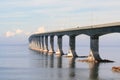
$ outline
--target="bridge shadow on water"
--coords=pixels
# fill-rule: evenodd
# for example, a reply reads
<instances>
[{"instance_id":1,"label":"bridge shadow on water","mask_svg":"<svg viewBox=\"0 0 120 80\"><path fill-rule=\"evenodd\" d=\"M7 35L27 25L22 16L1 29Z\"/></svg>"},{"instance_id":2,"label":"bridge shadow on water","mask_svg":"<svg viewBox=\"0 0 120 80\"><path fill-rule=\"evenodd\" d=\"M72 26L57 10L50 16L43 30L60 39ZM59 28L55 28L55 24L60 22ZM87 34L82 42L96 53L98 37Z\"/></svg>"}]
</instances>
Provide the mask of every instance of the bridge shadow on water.
<instances>
[{"instance_id":1,"label":"bridge shadow on water","mask_svg":"<svg viewBox=\"0 0 120 80\"><path fill-rule=\"evenodd\" d=\"M40 57L41 60L38 59L37 62L38 60L38 64L32 64L36 67L40 67L48 69L48 68L51 69L55 69L59 70L58 73L60 73L55 75L60 76L64 76L66 72L67 72L69 80L83 79L90 80L100 80L99 77L99 67L101 63L86 63L88 62L84 63L87 64L87 68L88 67L87 69L85 65L85 67L86 68L84 68L80 66L76 66L77 64L81 64L82 63L83 65L83 62L80 62L77 60L81 58L74 58L62 56L57 56L54 54L42 53L33 51L35 52L33 53ZM83 75L84 73L84 77Z\"/></svg>"}]
</instances>

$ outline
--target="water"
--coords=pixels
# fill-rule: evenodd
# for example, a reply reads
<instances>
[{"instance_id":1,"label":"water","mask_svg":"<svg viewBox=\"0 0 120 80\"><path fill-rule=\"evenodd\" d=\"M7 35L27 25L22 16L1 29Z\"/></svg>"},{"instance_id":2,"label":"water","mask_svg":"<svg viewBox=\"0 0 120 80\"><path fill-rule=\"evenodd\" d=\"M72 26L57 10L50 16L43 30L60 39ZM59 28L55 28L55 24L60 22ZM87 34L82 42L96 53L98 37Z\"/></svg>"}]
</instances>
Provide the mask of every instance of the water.
<instances>
[{"instance_id":1,"label":"water","mask_svg":"<svg viewBox=\"0 0 120 80\"><path fill-rule=\"evenodd\" d=\"M110 59L116 61L113 63L99 63L101 64L85 63L80 62L77 60L81 60L81 58L74 59L70 58L66 58L65 56L61 57L57 57L56 55L48 55L42 54L38 52L32 51L28 49L28 45L14 45L12 46L6 45L4 46L0 46L0 80L120 80L120 73L114 72L111 70L112 66L120 66L120 48L119 46L115 47L100 47L100 54L102 58L105 58ZM83 51L76 50L80 53L77 55L87 55L88 53L87 54L89 48L87 47L81 47L79 48Z\"/></svg>"}]
</instances>

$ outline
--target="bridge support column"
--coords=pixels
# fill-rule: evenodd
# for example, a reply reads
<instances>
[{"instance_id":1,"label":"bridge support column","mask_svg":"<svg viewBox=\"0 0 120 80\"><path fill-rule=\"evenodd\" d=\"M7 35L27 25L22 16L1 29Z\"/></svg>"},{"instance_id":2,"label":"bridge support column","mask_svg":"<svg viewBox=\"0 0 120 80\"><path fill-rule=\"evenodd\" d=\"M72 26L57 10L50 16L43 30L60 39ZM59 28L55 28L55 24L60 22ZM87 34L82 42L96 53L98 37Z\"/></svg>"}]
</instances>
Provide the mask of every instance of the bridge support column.
<instances>
[{"instance_id":1,"label":"bridge support column","mask_svg":"<svg viewBox=\"0 0 120 80\"><path fill-rule=\"evenodd\" d=\"M42 36L39 37L39 38L40 50L41 52L42 50Z\"/></svg>"},{"instance_id":2,"label":"bridge support column","mask_svg":"<svg viewBox=\"0 0 120 80\"><path fill-rule=\"evenodd\" d=\"M63 55L62 44L62 35L60 35L59 37L58 35L57 46L58 44L58 49L56 53L58 55Z\"/></svg>"},{"instance_id":3,"label":"bridge support column","mask_svg":"<svg viewBox=\"0 0 120 80\"><path fill-rule=\"evenodd\" d=\"M30 49L32 49L33 45L33 39L31 39L29 46Z\"/></svg>"},{"instance_id":4,"label":"bridge support column","mask_svg":"<svg viewBox=\"0 0 120 80\"><path fill-rule=\"evenodd\" d=\"M33 37L31 44L31 49L35 48L35 41Z\"/></svg>"},{"instance_id":5,"label":"bridge support column","mask_svg":"<svg viewBox=\"0 0 120 80\"><path fill-rule=\"evenodd\" d=\"M76 36L73 35L69 36L69 45L70 49L67 55L68 56L73 57L77 57L77 55L75 49L76 49L75 44L75 37Z\"/></svg>"},{"instance_id":6,"label":"bridge support column","mask_svg":"<svg viewBox=\"0 0 120 80\"><path fill-rule=\"evenodd\" d=\"M39 37L36 37L35 40L35 49L38 51L40 51L40 46Z\"/></svg>"},{"instance_id":7,"label":"bridge support column","mask_svg":"<svg viewBox=\"0 0 120 80\"><path fill-rule=\"evenodd\" d=\"M41 36L41 51L44 51L44 36Z\"/></svg>"},{"instance_id":8,"label":"bridge support column","mask_svg":"<svg viewBox=\"0 0 120 80\"><path fill-rule=\"evenodd\" d=\"M88 60L91 61L101 61L102 60L99 55L99 36L90 36L90 49L91 49L89 57L88 55Z\"/></svg>"},{"instance_id":9,"label":"bridge support column","mask_svg":"<svg viewBox=\"0 0 120 80\"><path fill-rule=\"evenodd\" d=\"M36 37L37 47L37 49L40 49L39 41L39 37Z\"/></svg>"},{"instance_id":10,"label":"bridge support column","mask_svg":"<svg viewBox=\"0 0 120 80\"><path fill-rule=\"evenodd\" d=\"M29 45L30 50L31 49L32 49L34 45L34 40L32 38Z\"/></svg>"},{"instance_id":11,"label":"bridge support column","mask_svg":"<svg viewBox=\"0 0 120 80\"><path fill-rule=\"evenodd\" d=\"M47 52L48 50L48 36L45 36L45 47L44 51Z\"/></svg>"},{"instance_id":12,"label":"bridge support column","mask_svg":"<svg viewBox=\"0 0 120 80\"><path fill-rule=\"evenodd\" d=\"M50 36L50 48L49 53L53 53L54 51L54 36Z\"/></svg>"},{"instance_id":13,"label":"bridge support column","mask_svg":"<svg viewBox=\"0 0 120 80\"><path fill-rule=\"evenodd\" d=\"M34 41L34 48L37 49L37 38L35 36Z\"/></svg>"},{"instance_id":14,"label":"bridge support column","mask_svg":"<svg viewBox=\"0 0 120 80\"><path fill-rule=\"evenodd\" d=\"M41 51L41 37L39 37L39 47Z\"/></svg>"}]
</instances>

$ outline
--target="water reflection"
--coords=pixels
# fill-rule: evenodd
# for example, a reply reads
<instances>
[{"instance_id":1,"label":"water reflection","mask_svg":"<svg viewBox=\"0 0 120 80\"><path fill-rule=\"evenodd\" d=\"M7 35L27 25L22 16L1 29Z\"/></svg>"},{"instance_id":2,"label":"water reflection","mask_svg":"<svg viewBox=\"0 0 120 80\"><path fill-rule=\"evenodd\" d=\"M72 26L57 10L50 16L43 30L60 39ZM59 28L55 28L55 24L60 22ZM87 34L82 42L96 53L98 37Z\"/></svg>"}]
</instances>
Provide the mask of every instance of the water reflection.
<instances>
[{"instance_id":1,"label":"water reflection","mask_svg":"<svg viewBox=\"0 0 120 80\"><path fill-rule=\"evenodd\" d=\"M99 64L101 63L89 63L90 73L90 80L99 80Z\"/></svg>"},{"instance_id":2,"label":"water reflection","mask_svg":"<svg viewBox=\"0 0 120 80\"><path fill-rule=\"evenodd\" d=\"M58 56L60 57L57 57L57 66L58 68L62 68L62 56Z\"/></svg>"},{"instance_id":3,"label":"water reflection","mask_svg":"<svg viewBox=\"0 0 120 80\"><path fill-rule=\"evenodd\" d=\"M114 57L114 54L110 54L111 58L116 59L114 58L118 59L117 62L108 64L107 63L105 64L102 63L102 65L98 63L91 63L81 62L77 61L84 58L79 58L73 59L75 58L69 58L64 56L60 57L56 57L56 55L55 54L51 54L53 55L38 52L30 51L32 50L28 50L23 46L24 47L19 46L21 47L12 46L14 47L9 46L7 51L5 46L4 49L1 49L0 60L0 80L120 80L120 78L119 73L115 73L111 71L111 66L118 65L119 65L119 60L118 58L119 56ZM111 49L111 48L109 49L110 51ZM10 49L12 48L13 50ZM115 47L111 47L113 48ZM119 48L118 49L119 51ZM118 53L119 55L119 52Z\"/></svg>"},{"instance_id":4,"label":"water reflection","mask_svg":"<svg viewBox=\"0 0 120 80\"><path fill-rule=\"evenodd\" d=\"M69 67L71 68L75 68L75 59L77 58L69 58Z\"/></svg>"},{"instance_id":5,"label":"water reflection","mask_svg":"<svg viewBox=\"0 0 120 80\"><path fill-rule=\"evenodd\" d=\"M45 67L48 67L48 54L47 53L43 53L45 58L44 62L45 60Z\"/></svg>"},{"instance_id":6,"label":"water reflection","mask_svg":"<svg viewBox=\"0 0 120 80\"><path fill-rule=\"evenodd\" d=\"M52 54L48 56L50 56L49 60L50 58L50 66L49 64L50 68L54 68L54 55Z\"/></svg>"},{"instance_id":7,"label":"water reflection","mask_svg":"<svg viewBox=\"0 0 120 80\"><path fill-rule=\"evenodd\" d=\"M54 73L50 74L53 76L60 77L58 78L65 77L69 80L72 80L80 78L84 79L84 75L83 77L82 74L86 75L88 77L85 77L85 79L94 80L99 80L99 65L101 64L97 63L88 63L89 69L87 68L81 68L81 66L78 66L75 64L78 63L76 64L81 64L81 62L77 62L76 60L76 58L67 58L63 56L57 56L54 54L48 55L50 54L44 53L39 53L39 55L37 55L37 57L39 56L40 59L37 59L37 63L35 62L31 63L34 65L35 66L41 67L42 65L42 68L52 68L48 70L53 70ZM36 63L36 65L33 64L34 63ZM79 67L77 69L76 66ZM67 64L66 62L67 60Z\"/></svg>"},{"instance_id":8,"label":"water reflection","mask_svg":"<svg viewBox=\"0 0 120 80\"><path fill-rule=\"evenodd\" d=\"M69 58L69 75L70 79L74 78L75 76L75 59L77 58Z\"/></svg>"}]
</instances>

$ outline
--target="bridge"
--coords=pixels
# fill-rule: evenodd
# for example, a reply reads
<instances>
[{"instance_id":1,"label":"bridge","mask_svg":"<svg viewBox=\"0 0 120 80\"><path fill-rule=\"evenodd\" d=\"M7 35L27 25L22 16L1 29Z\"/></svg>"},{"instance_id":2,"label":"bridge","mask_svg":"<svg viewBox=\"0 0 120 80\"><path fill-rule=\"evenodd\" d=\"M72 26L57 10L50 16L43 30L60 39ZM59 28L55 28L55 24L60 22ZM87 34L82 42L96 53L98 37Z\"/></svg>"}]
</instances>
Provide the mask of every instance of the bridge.
<instances>
[{"instance_id":1,"label":"bridge","mask_svg":"<svg viewBox=\"0 0 120 80\"><path fill-rule=\"evenodd\" d=\"M76 41L76 36L83 34L90 36L90 53L87 59L91 61L101 61L102 59L99 54L99 37L106 34L113 33L120 33L120 22L116 22L112 23L102 24L97 25L93 25L89 26L79 27L68 29L55 31L42 33L36 34L31 35L29 38L29 45L30 49L39 51L44 52L52 53L53 55L53 53L57 54L61 56L65 54L64 53L62 49L62 43L63 39L61 38L65 35L68 35L69 37L69 50L67 54L67 56L75 57L79 57L78 56L76 52L76 45L75 47ZM57 36L57 41L58 49L56 53L54 50L54 37ZM51 39L49 39L50 45L48 45L48 37ZM50 48L48 51L48 46L50 46Z\"/></svg>"}]
</instances>

